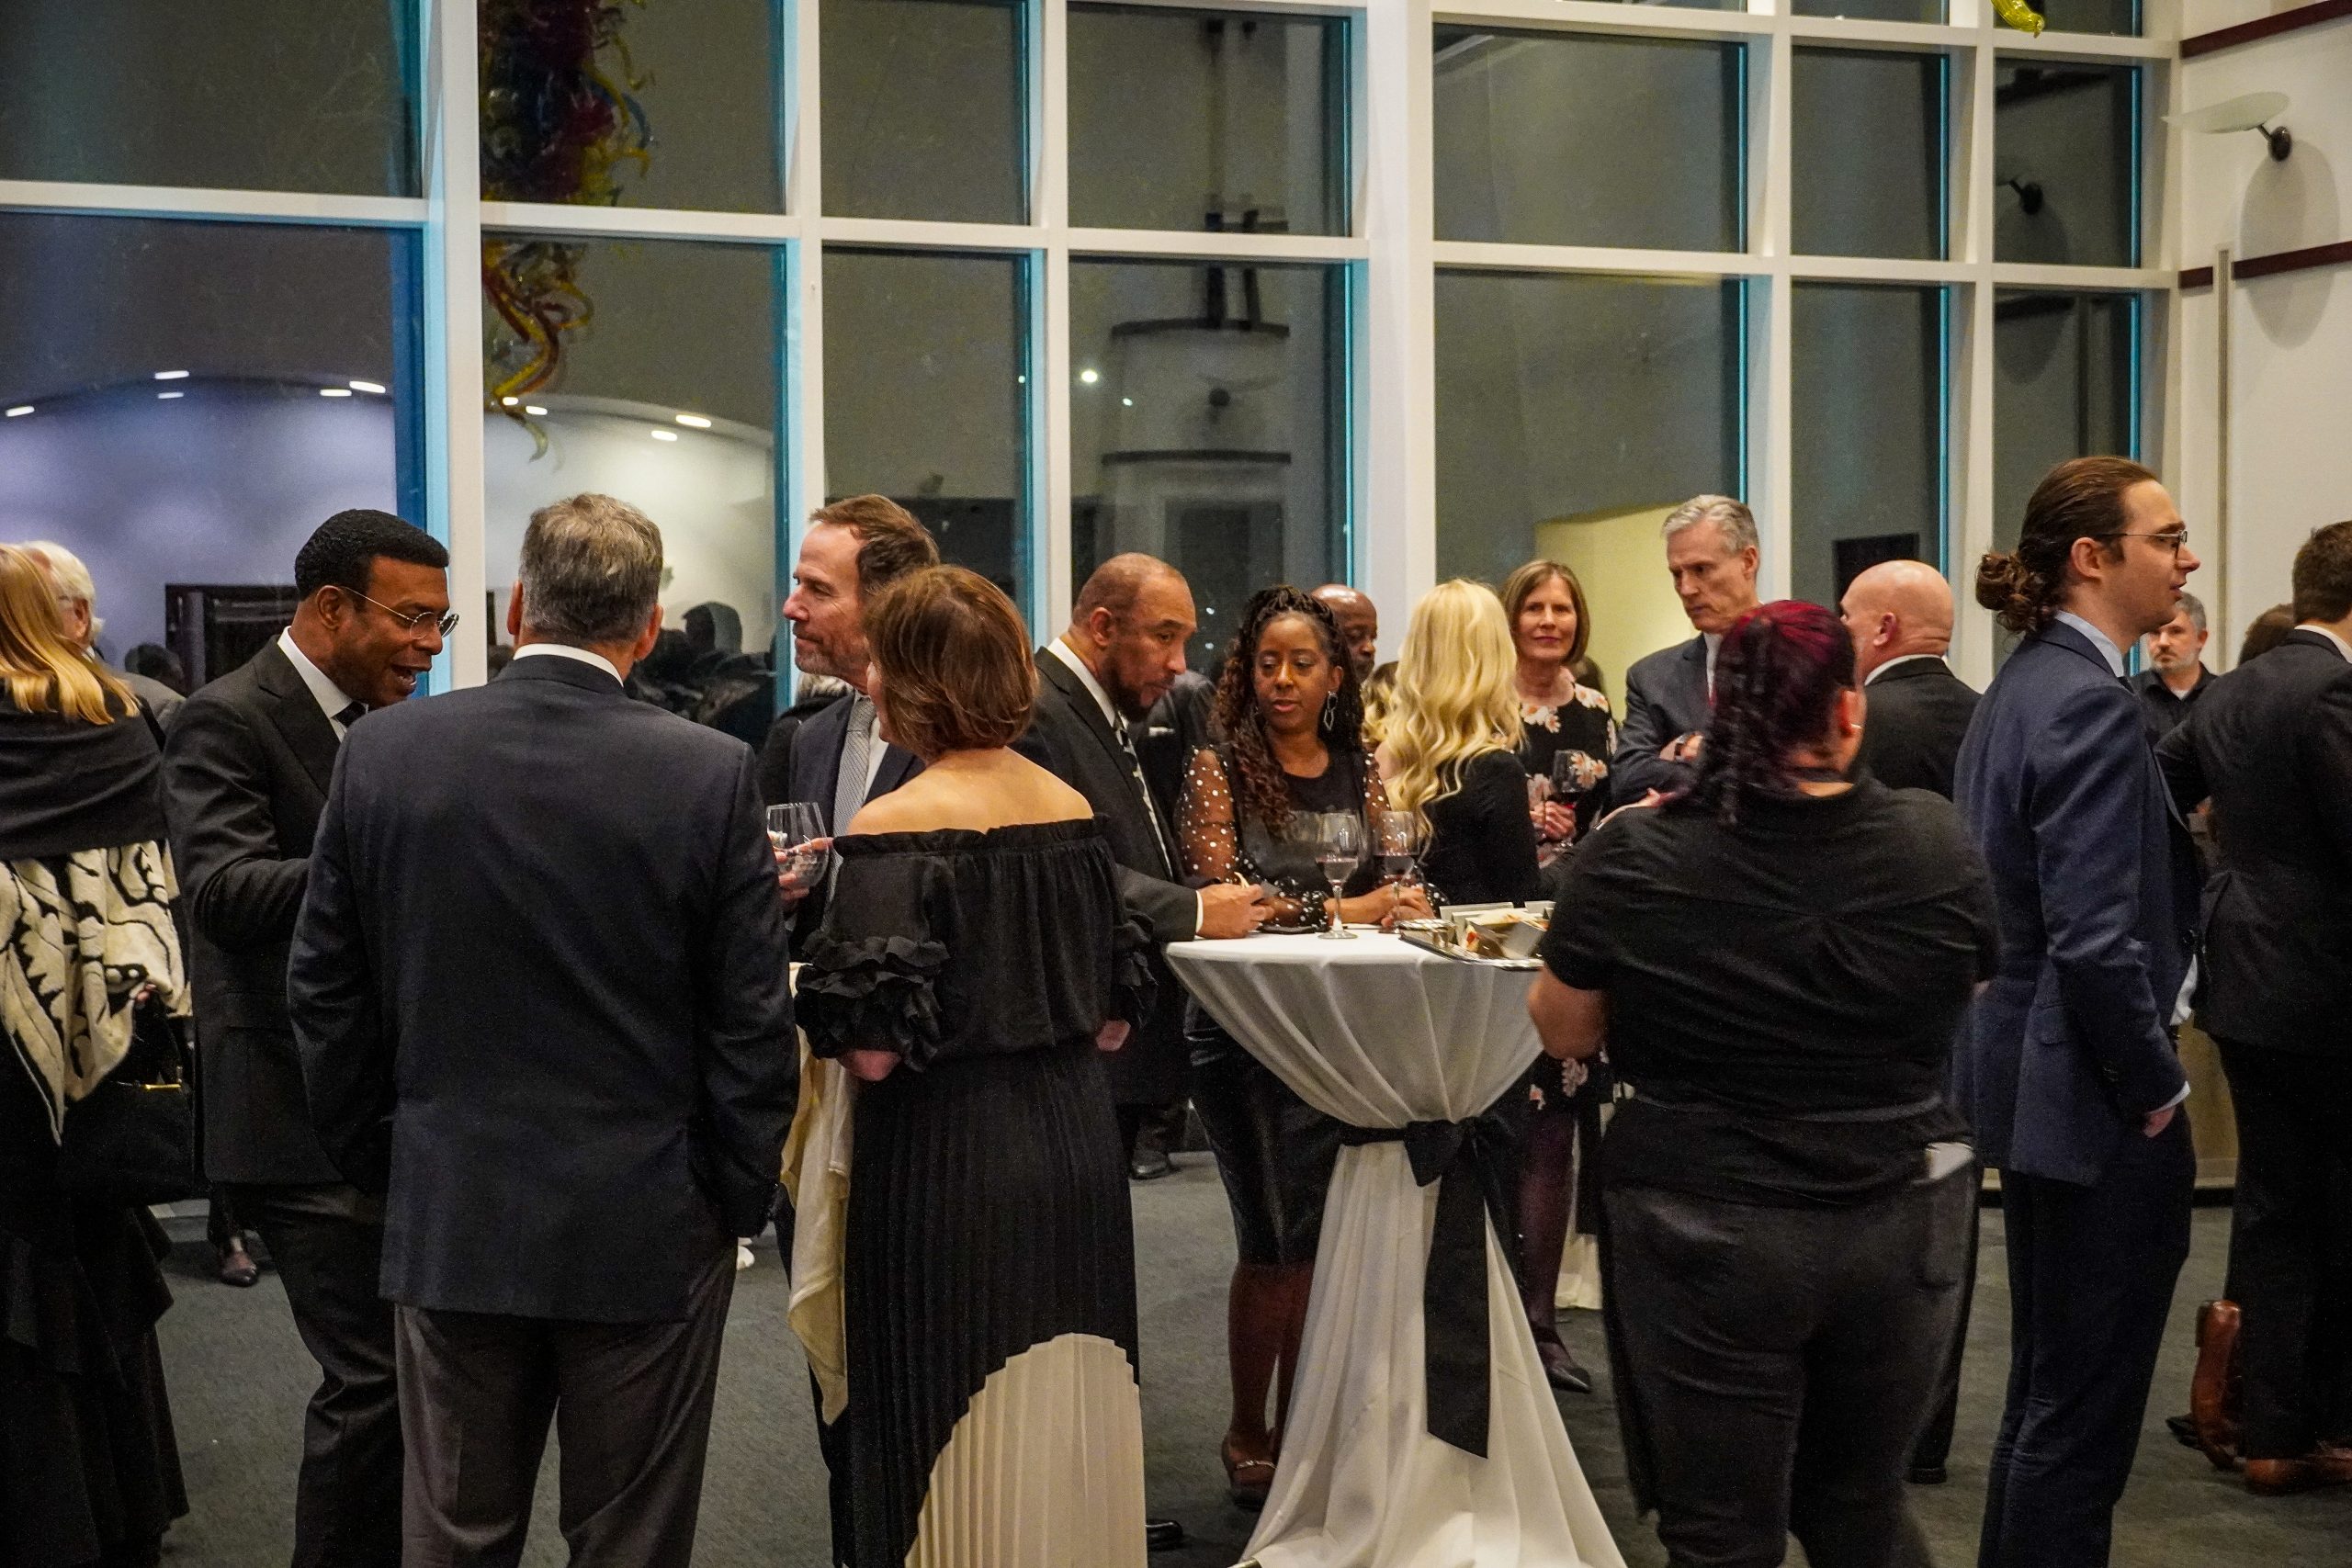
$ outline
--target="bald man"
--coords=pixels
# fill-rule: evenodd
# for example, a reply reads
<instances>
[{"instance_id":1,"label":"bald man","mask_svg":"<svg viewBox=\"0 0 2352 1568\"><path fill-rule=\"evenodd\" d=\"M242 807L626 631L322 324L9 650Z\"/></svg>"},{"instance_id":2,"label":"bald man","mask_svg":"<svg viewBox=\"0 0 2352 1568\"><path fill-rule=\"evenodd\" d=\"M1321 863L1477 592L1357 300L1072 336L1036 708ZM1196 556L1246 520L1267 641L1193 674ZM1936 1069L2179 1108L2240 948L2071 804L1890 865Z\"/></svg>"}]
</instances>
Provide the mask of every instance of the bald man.
<instances>
[{"instance_id":1,"label":"bald man","mask_svg":"<svg viewBox=\"0 0 2352 1568\"><path fill-rule=\"evenodd\" d=\"M1946 660L1953 626L1953 597L1944 576L1921 561L1894 559L1873 566L1856 577L1840 602L1841 615L1856 647L1858 675L1866 686L1867 703L1860 761L1881 782L1893 788L1923 788L1951 798L1955 761L1979 695L1953 673Z\"/></svg>"},{"instance_id":2,"label":"bald man","mask_svg":"<svg viewBox=\"0 0 2352 1568\"><path fill-rule=\"evenodd\" d=\"M1337 621L1359 682L1368 680L1377 665L1378 611L1370 597L1353 587L1335 582L1317 587L1311 595L1329 608Z\"/></svg>"}]
</instances>

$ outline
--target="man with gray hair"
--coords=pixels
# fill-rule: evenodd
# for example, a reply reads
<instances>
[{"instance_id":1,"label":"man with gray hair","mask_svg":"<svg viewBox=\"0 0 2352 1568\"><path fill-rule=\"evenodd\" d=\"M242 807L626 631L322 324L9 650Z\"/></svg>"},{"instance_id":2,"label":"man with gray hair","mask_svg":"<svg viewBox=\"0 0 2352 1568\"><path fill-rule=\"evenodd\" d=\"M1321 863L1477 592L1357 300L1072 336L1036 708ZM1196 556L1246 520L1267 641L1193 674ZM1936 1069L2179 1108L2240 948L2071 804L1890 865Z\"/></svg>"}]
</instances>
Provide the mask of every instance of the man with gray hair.
<instances>
[{"instance_id":1,"label":"man with gray hair","mask_svg":"<svg viewBox=\"0 0 2352 1568\"><path fill-rule=\"evenodd\" d=\"M2183 591L2170 622L2142 638L2142 649L2148 666L2132 678L2132 684L2146 714L2152 740L2161 740L2182 723L2216 677L2200 661L2210 636L2205 607L2195 595Z\"/></svg>"},{"instance_id":2,"label":"man with gray hair","mask_svg":"<svg viewBox=\"0 0 2352 1568\"><path fill-rule=\"evenodd\" d=\"M1668 564L1680 605L1698 637L1644 657L1626 671L1627 709L1612 769L1611 797L1621 805L1639 800L1646 790L1673 790L1690 784L1708 721L1717 649L1726 630L1758 604L1756 583L1759 552L1756 522L1747 505L1726 495L1701 494L1675 508L1662 522Z\"/></svg>"},{"instance_id":3,"label":"man with gray hair","mask_svg":"<svg viewBox=\"0 0 2352 1568\"><path fill-rule=\"evenodd\" d=\"M661 632L662 536L641 513L612 498L587 493L545 507L530 519L508 617L516 656L490 684L376 714L354 728L334 770L288 966L288 994L312 1117L327 1155L355 1185L386 1195L381 1291L393 1303L406 1472L403 1530L409 1563L516 1561L550 1420L561 1422L560 1528L574 1564L684 1565L691 1557L722 1330L734 1280L735 1236L755 1234L768 1215L797 1084L786 918L746 745L624 694L622 681Z\"/></svg>"},{"instance_id":4,"label":"man with gray hair","mask_svg":"<svg viewBox=\"0 0 2352 1568\"><path fill-rule=\"evenodd\" d=\"M58 604L68 640L87 659L100 660L95 645L105 625L96 613L96 592L93 576L76 554L52 541L40 540L17 545L43 570ZM125 670L114 672L130 686L159 735L184 699L180 693L145 675Z\"/></svg>"}]
</instances>

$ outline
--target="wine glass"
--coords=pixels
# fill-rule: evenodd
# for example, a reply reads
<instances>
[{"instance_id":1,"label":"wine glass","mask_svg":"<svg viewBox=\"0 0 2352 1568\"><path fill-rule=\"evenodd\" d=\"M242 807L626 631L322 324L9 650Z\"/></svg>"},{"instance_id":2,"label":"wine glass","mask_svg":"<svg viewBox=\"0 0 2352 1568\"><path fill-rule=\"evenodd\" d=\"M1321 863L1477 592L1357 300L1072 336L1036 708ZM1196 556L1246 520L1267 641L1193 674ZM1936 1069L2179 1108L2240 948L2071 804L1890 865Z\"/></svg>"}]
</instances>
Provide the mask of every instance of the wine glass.
<instances>
[{"instance_id":1,"label":"wine glass","mask_svg":"<svg viewBox=\"0 0 2352 1568\"><path fill-rule=\"evenodd\" d=\"M1419 880L1418 855L1420 837L1419 824L1411 812L1395 807L1380 809L1374 821L1374 841L1383 879L1410 886Z\"/></svg>"},{"instance_id":2,"label":"wine glass","mask_svg":"<svg viewBox=\"0 0 2352 1568\"><path fill-rule=\"evenodd\" d=\"M804 895L821 884L831 864L832 852L819 807L813 803L795 802L767 807L765 813L766 830L777 861L779 875L787 895Z\"/></svg>"},{"instance_id":3,"label":"wine glass","mask_svg":"<svg viewBox=\"0 0 2352 1568\"><path fill-rule=\"evenodd\" d=\"M1595 759L1581 750L1565 750L1555 754L1551 762L1550 780L1552 798L1565 806L1571 813L1571 825L1566 837L1572 840L1577 837L1576 817L1583 798L1598 784L1600 769Z\"/></svg>"},{"instance_id":4,"label":"wine glass","mask_svg":"<svg viewBox=\"0 0 2352 1568\"><path fill-rule=\"evenodd\" d=\"M1339 908L1343 886L1360 865L1364 850L1363 822L1352 813L1326 813L1321 816L1316 852L1317 862L1331 889L1334 910L1323 938L1333 940L1353 940L1355 934L1347 931Z\"/></svg>"}]
</instances>

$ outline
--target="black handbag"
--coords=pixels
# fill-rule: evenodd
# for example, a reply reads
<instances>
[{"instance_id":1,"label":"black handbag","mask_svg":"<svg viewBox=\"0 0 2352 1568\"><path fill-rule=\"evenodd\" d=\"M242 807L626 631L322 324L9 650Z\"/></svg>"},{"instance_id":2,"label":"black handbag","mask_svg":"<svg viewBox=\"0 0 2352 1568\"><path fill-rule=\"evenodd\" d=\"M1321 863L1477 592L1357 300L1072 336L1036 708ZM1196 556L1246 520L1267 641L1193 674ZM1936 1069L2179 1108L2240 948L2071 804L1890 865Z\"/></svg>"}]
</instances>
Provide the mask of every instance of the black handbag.
<instances>
[{"instance_id":1,"label":"black handbag","mask_svg":"<svg viewBox=\"0 0 2352 1568\"><path fill-rule=\"evenodd\" d=\"M60 1185L74 1196L133 1205L170 1202L190 1198L201 1190L196 1151L196 1121L187 1051L179 1022L151 1000L135 1014L133 1043L123 1062L85 1097L69 1106L62 1125L57 1169Z\"/></svg>"}]
</instances>

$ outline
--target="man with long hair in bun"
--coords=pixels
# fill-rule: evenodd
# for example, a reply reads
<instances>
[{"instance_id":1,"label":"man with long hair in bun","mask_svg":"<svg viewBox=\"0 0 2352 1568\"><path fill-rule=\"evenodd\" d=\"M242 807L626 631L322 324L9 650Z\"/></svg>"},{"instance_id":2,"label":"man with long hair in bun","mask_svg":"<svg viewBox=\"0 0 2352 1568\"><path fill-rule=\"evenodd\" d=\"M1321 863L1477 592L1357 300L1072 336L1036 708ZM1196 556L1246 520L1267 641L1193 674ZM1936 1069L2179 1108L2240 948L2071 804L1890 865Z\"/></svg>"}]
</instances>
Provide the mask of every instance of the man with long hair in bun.
<instances>
[{"instance_id":1,"label":"man with long hair in bun","mask_svg":"<svg viewBox=\"0 0 2352 1568\"><path fill-rule=\"evenodd\" d=\"M2091 456L2053 468L2029 499L2016 549L1984 556L1974 592L2021 640L1978 706L1958 763L1955 796L1990 867L2004 941L2000 971L1981 998L1961 1039L1956 1082L1985 1165L2001 1170L2011 1291L2012 1358L2007 1405L1990 1464L1980 1568L2096 1568L2109 1560L2112 1511L2128 1480L2175 1281L2188 1254L2195 1159L2181 1106L2188 1092L2172 1033L2188 1003L2199 875L2187 835L2169 807L2138 703L2123 681L2125 648L2169 621L2198 561L2172 499L2149 469L2122 457Z\"/></svg>"}]
</instances>

